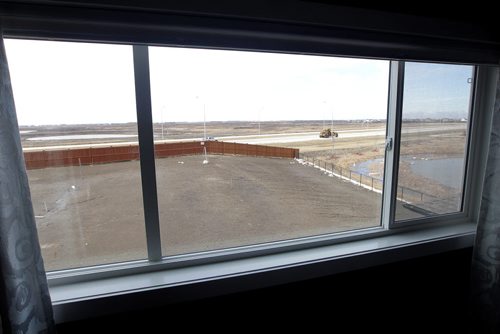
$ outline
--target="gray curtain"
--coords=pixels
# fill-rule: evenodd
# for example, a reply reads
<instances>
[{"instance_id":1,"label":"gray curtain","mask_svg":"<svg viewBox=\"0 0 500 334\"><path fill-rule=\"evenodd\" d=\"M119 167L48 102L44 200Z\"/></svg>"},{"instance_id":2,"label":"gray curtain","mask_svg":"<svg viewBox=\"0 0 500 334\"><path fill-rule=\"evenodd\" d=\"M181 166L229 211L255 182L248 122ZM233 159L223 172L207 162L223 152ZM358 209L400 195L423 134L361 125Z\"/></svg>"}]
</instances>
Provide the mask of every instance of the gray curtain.
<instances>
[{"instance_id":1,"label":"gray curtain","mask_svg":"<svg viewBox=\"0 0 500 334\"><path fill-rule=\"evenodd\" d=\"M475 333L500 333L500 327L500 78L498 79L496 95L486 170L480 213L474 249L472 265L472 308Z\"/></svg>"},{"instance_id":2,"label":"gray curtain","mask_svg":"<svg viewBox=\"0 0 500 334\"><path fill-rule=\"evenodd\" d=\"M2 34L0 29L0 306L3 330L7 333L51 333L55 332L51 303L36 227L22 151L10 78Z\"/></svg>"}]
</instances>

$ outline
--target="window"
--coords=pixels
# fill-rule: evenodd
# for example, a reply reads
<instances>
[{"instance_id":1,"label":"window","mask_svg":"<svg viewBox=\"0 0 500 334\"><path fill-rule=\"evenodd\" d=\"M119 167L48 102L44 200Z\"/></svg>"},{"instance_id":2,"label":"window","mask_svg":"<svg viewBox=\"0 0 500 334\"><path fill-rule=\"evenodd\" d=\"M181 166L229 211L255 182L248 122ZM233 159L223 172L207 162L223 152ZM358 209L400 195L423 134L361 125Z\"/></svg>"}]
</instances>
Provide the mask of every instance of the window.
<instances>
[{"instance_id":1,"label":"window","mask_svg":"<svg viewBox=\"0 0 500 334\"><path fill-rule=\"evenodd\" d=\"M452 213L462 213L468 151L473 66L441 64L391 62L387 60L343 58L339 57L177 47L110 45L101 44L8 40L6 44L9 59L23 147L43 254L48 271L144 259L182 262L187 254L217 259L218 250L244 252L256 245L263 248L283 242L308 244L313 241L386 232L394 223ZM402 64L405 73L396 83L404 85L404 91L393 92L392 64ZM388 137L402 130L395 150L388 149ZM402 98L401 111L389 104L391 94ZM396 158L394 176L387 167ZM395 212L395 219L391 220L388 211ZM438 174L438 170L447 170L447 175Z\"/></svg>"},{"instance_id":2,"label":"window","mask_svg":"<svg viewBox=\"0 0 500 334\"><path fill-rule=\"evenodd\" d=\"M30 188L42 253L47 270L64 269L147 258L138 156L132 50L131 46L40 41L6 40L6 47Z\"/></svg>"},{"instance_id":3,"label":"window","mask_svg":"<svg viewBox=\"0 0 500 334\"><path fill-rule=\"evenodd\" d=\"M407 62L405 66L401 137L399 163L397 197L400 205L396 205L396 220L403 220L459 212L461 211L467 158L468 128L470 112L473 71L473 66L460 65L417 63Z\"/></svg>"},{"instance_id":4,"label":"window","mask_svg":"<svg viewBox=\"0 0 500 334\"><path fill-rule=\"evenodd\" d=\"M158 197L163 255L170 255L254 244L370 227L380 226L382 176L364 168L363 160L373 158L383 165L387 107L388 61L234 51L157 47L150 47L150 63L153 115L156 144L156 162Z\"/></svg>"}]
</instances>

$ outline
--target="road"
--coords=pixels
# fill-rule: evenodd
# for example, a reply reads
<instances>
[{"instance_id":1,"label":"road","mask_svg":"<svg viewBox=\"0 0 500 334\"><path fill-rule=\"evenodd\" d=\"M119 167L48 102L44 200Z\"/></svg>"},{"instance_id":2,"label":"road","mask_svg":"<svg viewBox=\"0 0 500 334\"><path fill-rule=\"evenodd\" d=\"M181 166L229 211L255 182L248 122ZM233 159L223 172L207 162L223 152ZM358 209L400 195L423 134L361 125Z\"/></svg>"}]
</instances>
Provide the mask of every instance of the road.
<instances>
[{"instance_id":1,"label":"road","mask_svg":"<svg viewBox=\"0 0 500 334\"><path fill-rule=\"evenodd\" d=\"M220 141L248 144L252 144L261 145L312 141L325 140L332 140L329 138L319 138L319 132L299 132L295 133L289 133L239 136L223 136L215 138ZM403 130L404 134L417 133L442 132L450 131L465 130L466 124L462 124L443 124L438 126L434 125L409 127ZM28 148L24 151L55 150L60 149L77 148L123 146L137 145L137 141L131 142L107 143L75 145L70 146L66 145L45 147ZM338 131L338 139L381 136L385 136L385 127L378 129L371 129L349 130ZM178 142L201 141L202 137L194 137L192 138L157 140L155 143L169 143Z\"/></svg>"},{"instance_id":2,"label":"road","mask_svg":"<svg viewBox=\"0 0 500 334\"><path fill-rule=\"evenodd\" d=\"M224 141L229 141L238 143L253 144L266 144L281 143L300 142L316 140L332 140L329 138L319 138L319 132L306 132L304 133L293 133L273 135L251 136L229 137L221 137L217 140ZM417 133L440 132L459 130L465 129L466 123L462 124L449 124L438 126L420 126L403 129L403 134ZM385 136L386 131L383 127L382 129L370 129L350 130L338 131L338 139L347 138L373 137L375 136Z\"/></svg>"}]
</instances>

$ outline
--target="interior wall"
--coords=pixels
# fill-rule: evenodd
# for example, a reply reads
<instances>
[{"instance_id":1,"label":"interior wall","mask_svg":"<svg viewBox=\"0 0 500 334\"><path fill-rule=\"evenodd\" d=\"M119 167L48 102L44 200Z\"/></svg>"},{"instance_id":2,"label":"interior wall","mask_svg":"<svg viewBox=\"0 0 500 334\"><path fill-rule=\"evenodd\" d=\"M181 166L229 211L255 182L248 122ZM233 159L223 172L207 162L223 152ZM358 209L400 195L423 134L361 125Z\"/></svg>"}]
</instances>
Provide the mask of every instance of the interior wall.
<instances>
[{"instance_id":1,"label":"interior wall","mask_svg":"<svg viewBox=\"0 0 500 334\"><path fill-rule=\"evenodd\" d=\"M19 0L15 1L0 1L0 17L6 36L17 36L31 38L78 39L125 43L141 43L248 49L305 53L326 54L380 58L486 64L500 64L500 34L498 29L490 27L479 20L464 20L463 16L438 17L386 11L370 8L339 6L333 1L276 0L232 1L217 0L211 1L192 0L180 1L95 0L91 1L67 0Z\"/></svg>"},{"instance_id":2,"label":"interior wall","mask_svg":"<svg viewBox=\"0 0 500 334\"><path fill-rule=\"evenodd\" d=\"M212 298L168 305L162 307L149 309L147 305L141 305L143 310L58 325L58 333L89 333L99 331L125 332L137 325L144 330L157 328L156 332L168 332L175 326L183 331L203 328L204 332L224 330L238 332L243 330L254 331L274 329L291 330L308 327L310 332L322 330L332 332L356 332L363 330L404 333L410 331L453 333L468 332L468 306L471 248L460 250L322 278Z\"/></svg>"},{"instance_id":3,"label":"interior wall","mask_svg":"<svg viewBox=\"0 0 500 334\"><path fill-rule=\"evenodd\" d=\"M112 9L123 9L127 10L187 14L213 15L223 17L230 17L288 22L350 28L359 28L380 31L394 31L416 35L431 35L452 38L470 39L500 42L500 33L495 28L495 24L489 20L481 19L485 16L495 18L488 6L484 7L477 4L475 6L455 4L452 11L445 7L441 8L431 7L418 2L392 3L345 0L245 0L236 1L224 0L213 0L209 1L199 0L89 0L13 0L4 2L20 4L37 4L70 7Z\"/></svg>"}]
</instances>

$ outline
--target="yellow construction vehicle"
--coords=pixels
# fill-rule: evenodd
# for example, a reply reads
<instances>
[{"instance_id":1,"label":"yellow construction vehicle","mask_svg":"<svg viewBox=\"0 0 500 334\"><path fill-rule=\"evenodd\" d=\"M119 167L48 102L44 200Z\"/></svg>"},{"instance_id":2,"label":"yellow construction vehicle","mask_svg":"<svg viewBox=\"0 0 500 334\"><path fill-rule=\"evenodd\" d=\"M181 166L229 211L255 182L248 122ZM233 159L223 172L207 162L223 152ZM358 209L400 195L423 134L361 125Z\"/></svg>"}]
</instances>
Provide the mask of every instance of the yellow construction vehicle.
<instances>
[{"instance_id":1,"label":"yellow construction vehicle","mask_svg":"<svg viewBox=\"0 0 500 334\"><path fill-rule=\"evenodd\" d=\"M333 131L329 128L325 129L320 132L320 138L327 138L334 137L338 137L338 133L334 131Z\"/></svg>"},{"instance_id":2,"label":"yellow construction vehicle","mask_svg":"<svg viewBox=\"0 0 500 334\"><path fill-rule=\"evenodd\" d=\"M319 138L330 138L332 135L331 129L330 128L326 128L328 129L325 129L321 131L319 136L321 137Z\"/></svg>"}]
</instances>

